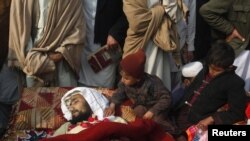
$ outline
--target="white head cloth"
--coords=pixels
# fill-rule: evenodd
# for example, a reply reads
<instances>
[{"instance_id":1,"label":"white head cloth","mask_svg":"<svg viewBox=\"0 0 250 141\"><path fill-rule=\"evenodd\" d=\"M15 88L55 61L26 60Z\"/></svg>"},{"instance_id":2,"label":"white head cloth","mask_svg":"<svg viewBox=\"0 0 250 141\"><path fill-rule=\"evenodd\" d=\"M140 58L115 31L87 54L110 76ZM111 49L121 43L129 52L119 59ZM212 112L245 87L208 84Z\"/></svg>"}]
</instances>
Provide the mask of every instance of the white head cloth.
<instances>
[{"instance_id":1,"label":"white head cloth","mask_svg":"<svg viewBox=\"0 0 250 141\"><path fill-rule=\"evenodd\" d=\"M191 62L184 65L182 69L182 75L185 77L195 77L200 71L203 67L202 63L198 61L194 61L196 62Z\"/></svg>"},{"instance_id":2,"label":"white head cloth","mask_svg":"<svg viewBox=\"0 0 250 141\"><path fill-rule=\"evenodd\" d=\"M67 92L61 99L61 109L64 115L64 116L67 120L71 120L72 119L72 115L68 108L67 107L65 102L65 98L66 98L70 95L72 96L78 93L82 95L85 99L89 105L93 113L93 114L97 116L98 120L103 120L104 109L108 106L108 102L107 98L100 93L94 89L85 87L77 87Z\"/></svg>"}]
</instances>

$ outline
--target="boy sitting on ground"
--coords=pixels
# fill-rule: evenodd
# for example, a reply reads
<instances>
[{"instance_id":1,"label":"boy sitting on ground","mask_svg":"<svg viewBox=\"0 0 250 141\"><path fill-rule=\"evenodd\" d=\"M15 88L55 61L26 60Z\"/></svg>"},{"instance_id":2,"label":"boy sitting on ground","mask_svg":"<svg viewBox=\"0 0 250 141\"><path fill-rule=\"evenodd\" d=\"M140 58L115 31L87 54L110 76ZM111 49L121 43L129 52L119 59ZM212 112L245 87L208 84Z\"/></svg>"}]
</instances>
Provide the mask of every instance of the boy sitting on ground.
<instances>
[{"instance_id":1,"label":"boy sitting on ground","mask_svg":"<svg viewBox=\"0 0 250 141\"><path fill-rule=\"evenodd\" d=\"M185 89L189 86L196 76L200 71L203 67L203 64L200 62L198 61L194 61L196 62L191 62L187 64L185 64L182 68L182 83L178 84L178 85L172 92L172 107L175 107L178 102L180 101L184 94Z\"/></svg>"},{"instance_id":2,"label":"boy sitting on ground","mask_svg":"<svg viewBox=\"0 0 250 141\"><path fill-rule=\"evenodd\" d=\"M110 105L105 111L105 116L111 115L115 113L115 107L120 105L123 101L130 100L132 104L131 108L132 107L137 117L140 117L144 119L151 119L163 127L164 130L170 133L174 134L176 128L169 121L168 117L168 113L171 102L171 98L169 90L165 87L161 79L154 75L149 74L144 72L144 67L146 59L145 54L143 50L139 50L139 51L133 54L128 55L120 61L121 73L121 79L118 85L118 89L112 96Z\"/></svg>"}]
</instances>

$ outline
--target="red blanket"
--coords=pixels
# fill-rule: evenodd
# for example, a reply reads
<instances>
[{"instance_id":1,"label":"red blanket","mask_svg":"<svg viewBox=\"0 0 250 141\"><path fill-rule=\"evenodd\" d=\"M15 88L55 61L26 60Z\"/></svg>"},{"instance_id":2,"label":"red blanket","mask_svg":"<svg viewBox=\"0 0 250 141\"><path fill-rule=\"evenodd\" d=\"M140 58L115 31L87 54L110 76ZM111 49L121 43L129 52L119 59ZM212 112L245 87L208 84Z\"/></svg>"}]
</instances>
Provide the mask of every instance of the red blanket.
<instances>
[{"instance_id":1,"label":"red blanket","mask_svg":"<svg viewBox=\"0 0 250 141\"><path fill-rule=\"evenodd\" d=\"M110 139L116 137L114 138L126 137L130 139L130 141L174 141L174 140L171 135L168 134L163 131L157 124L150 120L146 120L138 119L134 122L132 122L128 124L117 123L113 122L102 122L95 125L87 129L82 131L77 134L68 134L55 137L54 138L44 139L41 141L107 141Z\"/></svg>"}]
</instances>

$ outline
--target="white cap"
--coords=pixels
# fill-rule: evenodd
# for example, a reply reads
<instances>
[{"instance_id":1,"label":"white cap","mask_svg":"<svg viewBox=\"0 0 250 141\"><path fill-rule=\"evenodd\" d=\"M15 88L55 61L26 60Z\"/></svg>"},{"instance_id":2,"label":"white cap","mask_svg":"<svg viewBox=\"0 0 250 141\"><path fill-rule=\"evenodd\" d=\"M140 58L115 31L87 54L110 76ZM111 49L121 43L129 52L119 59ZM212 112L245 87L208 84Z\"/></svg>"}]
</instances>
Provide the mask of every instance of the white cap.
<instances>
[{"instance_id":1,"label":"white cap","mask_svg":"<svg viewBox=\"0 0 250 141\"><path fill-rule=\"evenodd\" d=\"M185 64L182 68L182 75L185 77L195 77L200 71L203 67L202 63L198 61L194 61L196 62L191 62L187 64Z\"/></svg>"}]
</instances>

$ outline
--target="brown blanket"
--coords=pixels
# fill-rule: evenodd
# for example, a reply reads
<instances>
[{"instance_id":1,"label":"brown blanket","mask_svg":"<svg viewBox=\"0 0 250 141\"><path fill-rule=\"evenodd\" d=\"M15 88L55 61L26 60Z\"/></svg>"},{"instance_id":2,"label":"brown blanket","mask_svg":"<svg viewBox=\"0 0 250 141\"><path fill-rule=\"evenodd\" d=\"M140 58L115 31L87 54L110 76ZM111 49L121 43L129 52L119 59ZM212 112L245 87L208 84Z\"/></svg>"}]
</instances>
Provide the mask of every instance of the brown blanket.
<instances>
[{"instance_id":1,"label":"brown blanket","mask_svg":"<svg viewBox=\"0 0 250 141\"><path fill-rule=\"evenodd\" d=\"M148 8L147 1L145 0L124 0L124 6L123 8L128 20L129 24L129 28L127 32L127 37L125 41L124 50L124 56L133 53L137 51L141 48L144 48L150 39L152 39L156 45L165 51L172 52L173 52L174 58L176 62L176 64L180 64L180 55L179 50L180 50L178 37L175 25L166 14L163 6L159 4L151 8Z\"/></svg>"},{"instance_id":2,"label":"brown blanket","mask_svg":"<svg viewBox=\"0 0 250 141\"><path fill-rule=\"evenodd\" d=\"M52 60L49 59L48 54L50 52L60 52L68 63L74 72L78 73L80 66L80 56L81 50L83 46L85 33L84 30L84 26L82 4L82 0L51 0L51 6L48 15L48 17L43 37L39 40L27 54L25 53L27 45L31 35L32 29L32 21L38 17L33 17L39 8L35 6L36 4L34 0L12 0L10 15L10 34L9 45L10 49L9 58L9 66L16 66L20 67L26 74L31 75L39 75L39 74L51 72L55 70L55 65Z\"/></svg>"}]
</instances>

